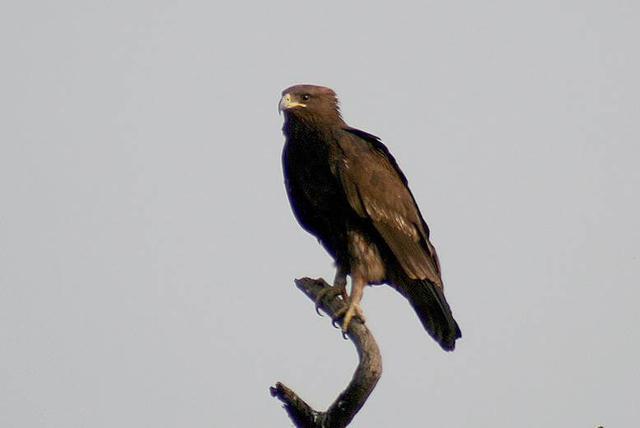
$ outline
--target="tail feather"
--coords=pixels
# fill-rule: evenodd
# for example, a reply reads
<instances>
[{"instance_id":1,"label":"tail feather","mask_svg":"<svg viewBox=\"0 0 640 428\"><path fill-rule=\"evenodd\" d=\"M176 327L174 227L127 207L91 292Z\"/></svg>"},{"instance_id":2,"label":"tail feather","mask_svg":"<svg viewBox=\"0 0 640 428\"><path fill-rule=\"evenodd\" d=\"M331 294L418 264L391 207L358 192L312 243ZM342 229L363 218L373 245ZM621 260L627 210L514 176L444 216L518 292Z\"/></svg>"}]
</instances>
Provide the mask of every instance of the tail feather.
<instances>
[{"instance_id":1,"label":"tail feather","mask_svg":"<svg viewBox=\"0 0 640 428\"><path fill-rule=\"evenodd\" d=\"M457 323L453 317L452 313L441 288L436 286L427 280L408 280L398 289L409 301L419 318L424 327L431 337L438 342L443 349L447 351L452 351L455 347L455 340L461 337L461 332Z\"/></svg>"}]
</instances>

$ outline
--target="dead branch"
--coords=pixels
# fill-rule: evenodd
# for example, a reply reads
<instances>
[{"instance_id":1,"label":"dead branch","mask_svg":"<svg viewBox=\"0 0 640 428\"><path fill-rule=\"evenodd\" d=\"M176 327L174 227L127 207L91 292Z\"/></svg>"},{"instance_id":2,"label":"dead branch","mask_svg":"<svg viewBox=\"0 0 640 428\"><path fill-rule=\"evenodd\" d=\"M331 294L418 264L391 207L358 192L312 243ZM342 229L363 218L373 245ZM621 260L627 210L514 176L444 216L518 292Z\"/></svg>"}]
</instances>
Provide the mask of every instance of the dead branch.
<instances>
[{"instance_id":1,"label":"dead branch","mask_svg":"<svg viewBox=\"0 0 640 428\"><path fill-rule=\"evenodd\" d=\"M382 373L382 360L378 346L373 336L364 323L355 317L351 322L346 335L355 345L359 358L359 362L351 381L345 389L325 412L316 411L303 400L292 390L279 382L274 386L270 388L271 395L277 398L284 403L284 407L296 427L303 428L339 428L346 427L362 407L375 387ZM303 278L295 281L296 286L315 302L321 291L330 286L322 279ZM319 308L334 320L346 304L340 297L328 297L320 302Z\"/></svg>"}]
</instances>

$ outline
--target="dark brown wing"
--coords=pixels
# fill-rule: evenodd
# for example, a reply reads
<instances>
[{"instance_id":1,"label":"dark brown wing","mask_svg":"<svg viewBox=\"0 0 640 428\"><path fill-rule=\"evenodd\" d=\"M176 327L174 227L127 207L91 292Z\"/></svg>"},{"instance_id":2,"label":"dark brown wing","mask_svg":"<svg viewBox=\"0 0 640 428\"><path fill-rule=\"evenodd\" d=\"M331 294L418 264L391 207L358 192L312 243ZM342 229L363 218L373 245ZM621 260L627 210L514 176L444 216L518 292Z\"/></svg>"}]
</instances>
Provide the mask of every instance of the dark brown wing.
<instances>
[{"instance_id":1,"label":"dark brown wing","mask_svg":"<svg viewBox=\"0 0 640 428\"><path fill-rule=\"evenodd\" d=\"M376 137L361 131L349 128L340 144L345 156L343 161L338 167L338 175L344 188L349 204L359 216L370 219L373 225L389 247L409 278L427 280L442 288L439 264L435 250L428 240L429 232L412 195L408 187L406 179L398 167L396 162L387 149Z\"/></svg>"}]
</instances>

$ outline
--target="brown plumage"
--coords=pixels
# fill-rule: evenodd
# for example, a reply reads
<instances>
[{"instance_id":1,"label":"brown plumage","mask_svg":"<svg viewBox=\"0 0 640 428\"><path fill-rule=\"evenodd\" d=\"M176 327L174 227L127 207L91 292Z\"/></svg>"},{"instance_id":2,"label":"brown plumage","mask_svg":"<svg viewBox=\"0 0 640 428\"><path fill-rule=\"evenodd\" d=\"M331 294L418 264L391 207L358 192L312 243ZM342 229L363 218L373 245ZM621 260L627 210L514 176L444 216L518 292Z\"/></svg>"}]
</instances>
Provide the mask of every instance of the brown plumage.
<instances>
[{"instance_id":1,"label":"brown plumage","mask_svg":"<svg viewBox=\"0 0 640 428\"><path fill-rule=\"evenodd\" d=\"M365 285L387 283L408 299L428 333L446 350L453 350L461 333L444 296L439 262L435 249L429 240L429 230L418 208L404 175L384 144L376 137L363 131L349 127L342 119L335 93L329 88L311 85L296 85L283 91L279 109L284 112L283 132L286 139L282 157L286 189L294 214L303 228L314 235L335 260L337 268L334 289L349 300L349 308L344 317L343 329L347 330L349 322L354 315L364 318L359 305ZM346 275L352 278L351 296L346 293Z\"/></svg>"}]
</instances>

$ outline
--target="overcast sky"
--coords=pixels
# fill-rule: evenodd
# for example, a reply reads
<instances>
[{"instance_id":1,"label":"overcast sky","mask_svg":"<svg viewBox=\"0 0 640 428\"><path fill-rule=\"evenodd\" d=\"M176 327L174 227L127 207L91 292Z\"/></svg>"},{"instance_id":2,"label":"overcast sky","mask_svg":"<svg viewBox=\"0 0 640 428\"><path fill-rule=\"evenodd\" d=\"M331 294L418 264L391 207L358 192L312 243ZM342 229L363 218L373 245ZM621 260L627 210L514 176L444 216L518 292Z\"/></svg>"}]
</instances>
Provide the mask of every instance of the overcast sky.
<instances>
[{"instance_id":1,"label":"overcast sky","mask_svg":"<svg viewBox=\"0 0 640 428\"><path fill-rule=\"evenodd\" d=\"M0 8L0 371L0 427L290 427L280 403L268 395L268 386L282 380L318 409L325 409L349 381L357 359L352 347L292 284L297 276L333 278L333 264L319 244L296 224L285 195L280 160L283 140L277 106L281 89L298 82L332 86L341 98L346 122L383 138L407 176L441 257L448 300L464 334L453 353L444 353L424 331L408 303L388 286L366 288L362 308L383 352L384 376L354 423L353 427L632 427L640 421L640 168L640 4L636 1L513 1L399 2L232 2L120 1L5 2Z\"/></svg>"}]
</instances>

